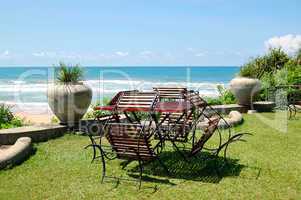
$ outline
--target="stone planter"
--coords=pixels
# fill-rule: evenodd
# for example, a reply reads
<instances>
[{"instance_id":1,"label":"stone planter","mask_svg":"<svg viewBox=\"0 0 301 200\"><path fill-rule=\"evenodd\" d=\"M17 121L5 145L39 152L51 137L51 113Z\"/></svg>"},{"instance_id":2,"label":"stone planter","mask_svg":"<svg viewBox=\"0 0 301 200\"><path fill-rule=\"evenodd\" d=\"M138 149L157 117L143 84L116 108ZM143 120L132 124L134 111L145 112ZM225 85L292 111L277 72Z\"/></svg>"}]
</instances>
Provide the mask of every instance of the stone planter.
<instances>
[{"instance_id":1,"label":"stone planter","mask_svg":"<svg viewBox=\"0 0 301 200\"><path fill-rule=\"evenodd\" d=\"M259 112L272 112L276 105L275 106L275 102L265 101L257 101L259 102L254 102L253 104L253 108Z\"/></svg>"},{"instance_id":2,"label":"stone planter","mask_svg":"<svg viewBox=\"0 0 301 200\"><path fill-rule=\"evenodd\" d=\"M79 121L83 116L86 112L91 102L92 96L92 92L91 88L87 86L82 83L71 83L67 84L55 84L49 85L47 93L49 106L53 112L58 118L60 120L61 124L65 124L69 126L73 126L79 123Z\"/></svg>"},{"instance_id":3,"label":"stone planter","mask_svg":"<svg viewBox=\"0 0 301 200\"><path fill-rule=\"evenodd\" d=\"M232 79L230 83L230 89L236 98L237 100L239 105L248 106L250 106L252 102L252 99L256 93L260 90L261 84L259 80L258 79L246 78L242 77L239 77Z\"/></svg>"}]
</instances>

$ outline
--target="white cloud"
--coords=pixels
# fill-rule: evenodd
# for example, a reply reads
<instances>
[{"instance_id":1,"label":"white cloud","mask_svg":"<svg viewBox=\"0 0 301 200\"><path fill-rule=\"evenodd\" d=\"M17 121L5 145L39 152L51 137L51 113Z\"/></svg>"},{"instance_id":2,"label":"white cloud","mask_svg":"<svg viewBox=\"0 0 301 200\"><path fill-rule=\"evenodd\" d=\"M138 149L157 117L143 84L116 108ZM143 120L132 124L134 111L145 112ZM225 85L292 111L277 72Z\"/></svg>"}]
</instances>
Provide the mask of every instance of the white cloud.
<instances>
[{"instance_id":1,"label":"white cloud","mask_svg":"<svg viewBox=\"0 0 301 200\"><path fill-rule=\"evenodd\" d=\"M130 54L128 52L124 52L119 51L115 52L115 55L123 57L127 56Z\"/></svg>"},{"instance_id":2,"label":"white cloud","mask_svg":"<svg viewBox=\"0 0 301 200\"><path fill-rule=\"evenodd\" d=\"M154 52L147 50L143 51L142 51L138 54L142 57L140 58L147 59L152 59L157 56L156 55Z\"/></svg>"},{"instance_id":3,"label":"white cloud","mask_svg":"<svg viewBox=\"0 0 301 200\"><path fill-rule=\"evenodd\" d=\"M0 58L3 59L7 59L12 57L11 53L7 50L6 50L2 52L0 52Z\"/></svg>"},{"instance_id":4,"label":"white cloud","mask_svg":"<svg viewBox=\"0 0 301 200\"><path fill-rule=\"evenodd\" d=\"M0 56L2 57L6 57L10 56L10 52L7 50L6 50L1 53L0 51Z\"/></svg>"},{"instance_id":5,"label":"white cloud","mask_svg":"<svg viewBox=\"0 0 301 200\"><path fill-rule=\"evenodd\" d=\"M265 42L265 46L267 49L272 48L281 48L287 53L291 55L297 52L301 47L301 35L295 35L290 34L286 35L278 37L277 36L271 38Z\"/></svg>"},{"instance_id":6,"label":"white cloud","mask_svg":"<svg viewBox=\"0 0 301 200\"><path fill-rule=\"evenodd\" d=\"M204 52L198 52L200 53L196 53L195 56L198 57L202 57L206 55Z\"/></svg>"},{"instance_id":7,"label":"white cloud","mask_svg":"<svg viewBox=\"0 0 301 200\"><path fill-rule=\"evenodd\" d=\"M140 52L140 55L144 56L148 56L153 54L153 52L151 51L144 51Z\"/></svg>"},{"instance_id":8,"label":"white cloud","mask_svg":"<svg viewBox=\"0 0 301 200\"><path fill-rule=\"evenodd\" d=\"M59 56L63 56L63 54L61 53L62 55L59 55L59 53L53 52L42 51L40 52L36 52L32 53L33 56L38 57L47 57L54 58Z\"/></svg>"},{"instance_id":9,"label":"white cloud","mask_svg":"<svg viewBox=\"0 0 301 200\"><path fill-rule=\"evenodd\" d=\"M44 57L46 55L45 52L36 52L31 54L34 56L37 57Z\"/></svg>"},{"instance_id":10,"label":"white cloud","mask_svg":"<svg viewBox=\"0 0 301 200\"><path fill-rule=\"evenodd\" d=\"M198 50L194 48L190 48L192 47L186 49L186 51L187 51L191 54L192 54L196 57L202 57L206 56L209 52L205 50Z\"/></svg>"},{"instance_id":11,"label":"white cloud","mask_svg":"<svg viewBox=\"0 0 301 200\"><path fill-rule=\"evenodd\" d=\"M46 51L42 51L40 52L35 52L31 54L35 57L38 57L50 58L65 59L81 59L83 55L78 54L74 52L64 52L62 51L58 52ZM86 57L88 57L87 55Z\"/></svg>"},{"instance_id":12,"label":"white cloud","mask_svg":"<svg viewBox=\"0 0 301 200\"><path fill-rule=\"evenodd\" d=\"M10 52L7 50L6 50L1 54L4 56L9 56Z\"/></svg>"}]
</instances>

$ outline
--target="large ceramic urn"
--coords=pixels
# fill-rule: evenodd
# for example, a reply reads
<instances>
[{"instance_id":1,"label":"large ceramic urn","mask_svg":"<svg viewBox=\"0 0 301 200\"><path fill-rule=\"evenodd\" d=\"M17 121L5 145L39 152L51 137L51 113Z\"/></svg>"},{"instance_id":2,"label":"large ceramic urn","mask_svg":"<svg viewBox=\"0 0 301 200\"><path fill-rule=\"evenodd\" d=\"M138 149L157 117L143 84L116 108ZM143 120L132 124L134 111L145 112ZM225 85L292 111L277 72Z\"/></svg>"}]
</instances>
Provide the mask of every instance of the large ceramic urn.
<instances>
[{"instance_id":1,"label":"large ceramic urn","mask_svg":"<svg viewBox=\"0 0 301 200\"><path fill-rule=\"evenodd\" d=\"M54 84L49 85L47 93L49 106L53 112L57 117L60 120L61 124L65 124L69 126L73 126L76 125L86 112L91 102L92 96L92 92L91 88L81 82L76 83Z\"/></svg>"},{"instance_id":2,"label":"large ceramic urn","mask_svg":"<svg viewBox=\"0 0 301 200\"><path fill-rule=\"evenodd\" d=\"M252 100L256 93L258 93L260 89L261 85L260 81L257 79L241 77L237 77L237 78L232 79L230 83L230 89L232 93L233 93L237 100L239 105L248 106L250 106L252 102Z\"/></svg>"}]
</instances>

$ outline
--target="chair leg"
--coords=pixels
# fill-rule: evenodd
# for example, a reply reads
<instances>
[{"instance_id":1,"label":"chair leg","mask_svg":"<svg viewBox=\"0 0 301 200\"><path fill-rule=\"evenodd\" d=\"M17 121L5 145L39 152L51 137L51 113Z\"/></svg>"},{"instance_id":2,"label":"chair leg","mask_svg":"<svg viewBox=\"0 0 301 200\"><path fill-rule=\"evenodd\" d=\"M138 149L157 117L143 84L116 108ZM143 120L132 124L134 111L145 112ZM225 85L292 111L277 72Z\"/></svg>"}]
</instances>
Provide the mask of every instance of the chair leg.
<instances>
[{"instance_id":1,"label":"chair leg","mask_svg":"<svg viewBox=\"0 0 301 200\"><path fill-rule=\"evenodd\" d=\"M87 145L84 149L88 149L86 148L91 147L93 148L93 157L91 161L92 164L96 158L96 150L93 144L91 144Z\"/></svg>"},{"instance_id":2,"label":"chair leg","mask_svg":"<svg viewBox=\"0 0 301 200\"><path fill-rule=\"evenodd\" d=\"M291 105L288 105L289 117L290 120L292 117L292 110L290 106Z\"/></svg>"},{"instance_id":3,"label":"chair leg","mask_svg":"<svg viewBox=\"0 0 301 200\"><path fill-rule=\"evenodd\" d=\"M104 152L100 146L98 145L93 145L96 147L100 150L102 163L102 172L101 183L105 182L104 181L105 176L106 172L105 156Z\"/></svg>"},{"instance_id":4,"label":"chair leg","mask_svg":"<svg viewBox=\"0 0 301 200\"><path fill-rule=\"evenodd\" d=\"M142 178L143 168L142 162L139 158L138 162L139 162L140 175L139 173L139 191L141 187Z\"/></svg>"},{"instance_id":5,"label":"chair leg","mask_svg":"<svg viewBox=\"0 0 301 200\"><path fill-rule=\"evenodd\" d=\"M106 167L105 160L102 150L101 152L102 162L103 171L102 169L102 174L101 183L103 183L106 171Z\"/></svg>"},{"instance_id":6,"label":"chair leg","mask_svg":"<svg viewBox=\"0 0 301 200\"><path fill-rule=\"evenodd\" d=\"M96 145L96 143L92 137L92 136L89 135L89 138L91 142L92 143L88 145L84 148L87 149L88 147L92 147L93 149L93 157L91 161L92 164L96 158L96 150L94 145Z\"/></svg>"},{"instance_id":7,"label":"chair leg","mask_svg":"<svg viewBox=\"0 0 301 200\"><path fill-rule=\"evenodd\" d=\"M294 104L293 107L294 113L294 117L296 117L297 112L297 108Z\"/></svg>"}]
</instances>

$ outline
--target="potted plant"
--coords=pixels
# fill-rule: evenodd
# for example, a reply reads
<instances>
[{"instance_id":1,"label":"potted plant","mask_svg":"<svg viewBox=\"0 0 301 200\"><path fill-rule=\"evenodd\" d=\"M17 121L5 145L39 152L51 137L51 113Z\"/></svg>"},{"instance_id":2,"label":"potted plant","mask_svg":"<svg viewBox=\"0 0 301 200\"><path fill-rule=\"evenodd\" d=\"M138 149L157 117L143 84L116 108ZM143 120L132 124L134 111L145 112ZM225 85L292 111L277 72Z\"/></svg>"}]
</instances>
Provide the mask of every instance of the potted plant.
<instances>
[{"instance_id":1,"label":"potted plant","mask_svg":"<svg viewBox=\"0 0 301 200\"><path fill-rule=\"evenodd\" d=\"M90 87L86 85L82 82L83 74L82 68L78 65L72 66L68 66L61 62L57 68L55 68L55 80L54 84L50 84L47 91L48 101L50 108L60 121L61 124L64 124L72 127L76 125L86 112L91 102L92 96L92 91Z\"/></svg>"},{"instance_id":2,"label":"potted plant","mask_svg":"<svg viewBox=\"0 0 301 200\"><path fill-rule=\"evenodd\" d=\"M230 89L231 91L234 95L239 105L248 106L248 107L251 105L253 97L260 91L260 86L261 84L259 80L258 79L243 77L237 77L233 79L232 79L230 83Z\"/></svg>"}]
</instances>

